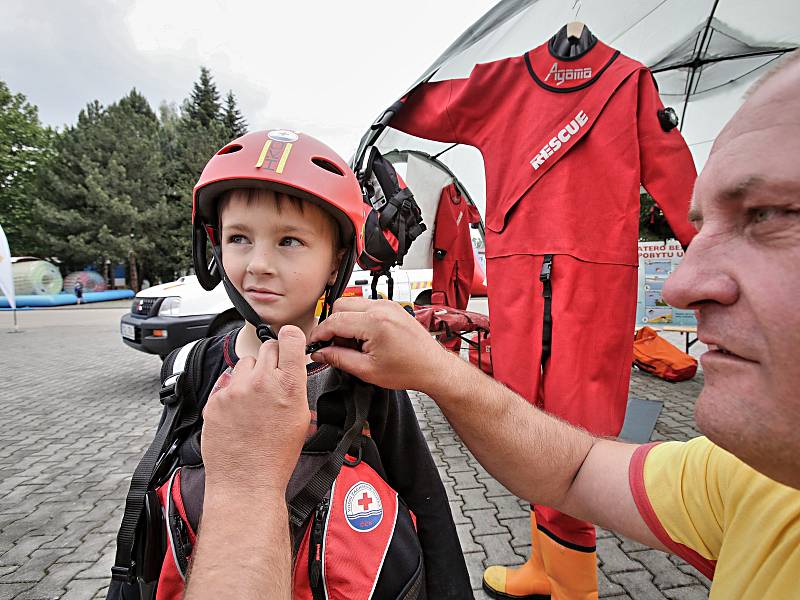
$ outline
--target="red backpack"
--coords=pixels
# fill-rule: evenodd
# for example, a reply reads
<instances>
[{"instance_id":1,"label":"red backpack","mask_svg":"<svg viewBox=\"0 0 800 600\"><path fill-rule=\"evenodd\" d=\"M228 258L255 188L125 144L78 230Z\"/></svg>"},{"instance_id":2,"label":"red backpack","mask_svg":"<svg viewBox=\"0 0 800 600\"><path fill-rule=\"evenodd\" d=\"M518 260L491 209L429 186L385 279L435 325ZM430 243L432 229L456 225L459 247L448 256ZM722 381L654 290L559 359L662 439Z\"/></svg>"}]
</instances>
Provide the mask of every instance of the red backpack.
<instances>
[{"instance_id":1,"label":"red backpack","mask_svg":"<svg viewBox=\"0 0 800 600\"><path fill-rule=\"evenodd\" d=\"M340 372L327 386L318 401L318 431L306 441L286 492L293 545L293 598L304 600L396 599L411 600L426 598L423 555L414 516L396 491L384 480L378 449L370 436L367 421L374 388ZM162 400L166 409L156 437L134 473L118 537L113 579L136 587L141 600L177 600L183 597L187 570L191 559L203 507L205 472L200 451L200 410L195 383L203 380L203 359L208 339L189 344L167 358L162 367ZM324 415L344 411L344 427L327 424L338 420Z\"/></svg>"}]
</instances>

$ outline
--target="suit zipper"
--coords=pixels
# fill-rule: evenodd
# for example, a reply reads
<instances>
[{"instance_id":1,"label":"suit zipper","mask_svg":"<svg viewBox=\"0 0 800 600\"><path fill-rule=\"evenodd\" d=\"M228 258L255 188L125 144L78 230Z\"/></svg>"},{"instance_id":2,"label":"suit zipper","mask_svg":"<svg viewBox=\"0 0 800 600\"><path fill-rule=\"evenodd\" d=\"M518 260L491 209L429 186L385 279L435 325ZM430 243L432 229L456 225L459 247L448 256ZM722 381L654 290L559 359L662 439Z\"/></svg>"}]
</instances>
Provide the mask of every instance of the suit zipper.
<instances>
[{"instance_id":1,"label":"suit zipper","mask_svg":"<svg viewBox=\"0 0 800 600\"><path fill-rule=\"evenodd\" d=\"M552 300L552 272L553 254L548 254L543 257L542 267L540 272L539 279L543 286L542 293L544 301L543 312L542 342L541 359L541 364L543 368L551 355L552 345L552 314L551 310Z\"/></svg>"},{"instance_id":2,"label":"suit zipper","mask_svg":"<svg viewBox=\"0 0 800 600\"><path fill-rule=\"evenodd\" d=\"M309 578L312 595L314 600L325 600L325 595L322 568L322 559L325 523L327 517L329 506L329 500L325 497L317 507L313 519L309 543Z\"/></svg>"}]
</instances>

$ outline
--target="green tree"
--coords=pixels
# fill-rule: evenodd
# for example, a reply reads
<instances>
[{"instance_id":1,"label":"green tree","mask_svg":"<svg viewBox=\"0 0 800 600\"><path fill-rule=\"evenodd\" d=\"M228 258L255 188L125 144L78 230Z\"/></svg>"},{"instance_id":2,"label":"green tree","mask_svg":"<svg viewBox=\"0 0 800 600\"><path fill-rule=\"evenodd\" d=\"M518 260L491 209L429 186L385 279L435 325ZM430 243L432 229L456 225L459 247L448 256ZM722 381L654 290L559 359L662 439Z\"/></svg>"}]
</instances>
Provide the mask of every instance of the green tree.
<instances>
[{"instance_id":1,"label":"green tree","mask_svg":"<svg viewBox=\"0 0 800 600\"><path fill-rule=\"evenodd\" d=\"M40 237L68 268L79 268L87 264L101 265L107 261L128 263L132 287L138 288L137 272L147 271L148 261L164 261L163 248L158 243L165 225L155 217L163 211L166 204L163 161L159 121L143 96L133 89L126 97L106 108L95 102L82 111L75 126L66 129L58 139L57 154L43 171L39 187L40 208L47 217L41 228Z\"/></svg>"},{"instance_id":2,"label":"green tree","mask_svg":"<svg viewBox=\"0 0 800 600\"><path fill-rule=\"evenodd\" d=\"M235 97L232 91L229 91L226 98L225 109L223 117L223 123L227 129L230 139L235 139L247 133L247 125L246 121L238 108Z\"/></svg>"},{"instance_id":3,"label":"green tree","mask_svg":"<svg viewBox=\"0 0 800 600\"><path fill-rule=\"evenodd\" d=\"M674 234L663 212L657 205L652 196L644 190L640 195L639 239L642 241L652 241L665 240L674 238Z\"/></svg>"},{"instance_id":4,"label":"green tree","mask_svg":"<svg viewBox=\"0 0 800 600\"><path fill-rule=\"evenodd\" d=\"M190 119L206 127L215 122L220 122L222 115L222 109L220 101L220 96L209 70L205 67L201 66L200 76L197 82L194 83L192 92L190 97L185 104L185 111Z\"/></svg>"},{"instance_id":5,"label":"green tree","mask_svg":"<svg viewBox=\"0 0 800 600\"><path fill-rule=\"evenodd\" d=\"M191 209L193 188L210 157L235 136L225 121L228 112L221 109L218 100L219 96L208 68L201 67L200 77L194 84L191 94L183 103L180 114L172 107L163 104L160 110L162 127L161 138L165 167L166 203L161 209L161 218L169 224L156 244L169 244L170 253L163 253L173 258L173 264L175 272L183 272L191 268ZM234 116L238 113L233 97Z\"/></svg>"},{"instance_id":6,"label":"green tree","mask_svg":"<svg viewBox=\"0 0 800 600\"><path fill-rule=\"evenodd\" d=\"M5 82L0 81L0 219L14 254L38 254L40 249L34 234L36 215L33 198L36 171L41 163L47 159L53 144L54 132L40 124L37 108L29 103L23 94L13 94Z\"/></svg>"}]
</instances>

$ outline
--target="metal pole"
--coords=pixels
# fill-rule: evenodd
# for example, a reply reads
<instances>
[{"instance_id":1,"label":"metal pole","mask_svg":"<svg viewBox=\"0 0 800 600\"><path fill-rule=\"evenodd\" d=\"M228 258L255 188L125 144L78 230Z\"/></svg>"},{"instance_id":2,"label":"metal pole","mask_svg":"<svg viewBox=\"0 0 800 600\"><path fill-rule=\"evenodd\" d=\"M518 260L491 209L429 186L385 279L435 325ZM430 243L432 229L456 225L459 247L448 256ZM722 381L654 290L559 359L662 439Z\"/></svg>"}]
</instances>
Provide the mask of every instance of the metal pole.
<instances>
[{"instance_id":1,"label":"metal pole","mask_svg":"<svg viewBox=\"0 0 800 600\"><path fill-rule=\"evenodd\" d=\"M10 333L22 333L21 329L20 331L18 324L17 311L16 307L12 309L13 319L13 330L7 332Z\"/></svg>"}]
</instances>

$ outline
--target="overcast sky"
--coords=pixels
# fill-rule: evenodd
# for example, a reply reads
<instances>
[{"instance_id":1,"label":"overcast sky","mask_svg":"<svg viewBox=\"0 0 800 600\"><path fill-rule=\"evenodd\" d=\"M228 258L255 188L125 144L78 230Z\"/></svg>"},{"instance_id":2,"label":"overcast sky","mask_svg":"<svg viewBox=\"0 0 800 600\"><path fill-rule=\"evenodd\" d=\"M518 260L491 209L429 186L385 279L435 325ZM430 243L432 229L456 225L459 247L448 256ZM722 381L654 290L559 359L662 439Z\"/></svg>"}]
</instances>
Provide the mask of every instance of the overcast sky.
<instances>
[{"instance_id":1,"label":"overcast sky","mask_svg":"<svg viewBox=\"0 0 800 600\"><path fill-rule=\"evenodd\" d=\"M161 101L180 103L188 94L202 64L210 68L222 95L232 88L251 129L289 127L317 135L348 158L370 121L409 87L447 46L495 4L495 0L309 1L276 1L155 0L1 0L0 5L0 78L39 107L42 122L57 127L74 123L81 108L94 99L109 105L136 86L156 110Z\"/></svg>"}]
</instances>

